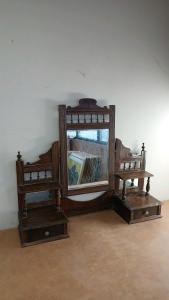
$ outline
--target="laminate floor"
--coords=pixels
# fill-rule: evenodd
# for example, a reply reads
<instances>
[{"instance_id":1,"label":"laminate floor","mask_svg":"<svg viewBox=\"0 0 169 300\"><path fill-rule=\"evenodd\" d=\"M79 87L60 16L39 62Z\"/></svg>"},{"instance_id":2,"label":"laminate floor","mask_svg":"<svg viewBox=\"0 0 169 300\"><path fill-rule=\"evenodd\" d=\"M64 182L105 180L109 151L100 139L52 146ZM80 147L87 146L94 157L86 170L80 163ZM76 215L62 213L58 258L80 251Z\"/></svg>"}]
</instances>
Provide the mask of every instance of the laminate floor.
<instances>
[{"instance_id":1,"label":"laminate floor","mask_svg":"<svg viewBox=\"0 0 169 300\"><path fill-rule=\"evenodd\" d=\"M71 217L68 226L68 231L70 238L23 248L21 248L17 229L13 229L4 231L0 231L0 300L25 300L29 299L36 300L125 300L153 300L157 299L165 300L169 300L169 201L165 201L162 207L162 218L150 221L129 225L118 215L113 211L107 211L75 217Z\"/></svg>"}]
</instances>

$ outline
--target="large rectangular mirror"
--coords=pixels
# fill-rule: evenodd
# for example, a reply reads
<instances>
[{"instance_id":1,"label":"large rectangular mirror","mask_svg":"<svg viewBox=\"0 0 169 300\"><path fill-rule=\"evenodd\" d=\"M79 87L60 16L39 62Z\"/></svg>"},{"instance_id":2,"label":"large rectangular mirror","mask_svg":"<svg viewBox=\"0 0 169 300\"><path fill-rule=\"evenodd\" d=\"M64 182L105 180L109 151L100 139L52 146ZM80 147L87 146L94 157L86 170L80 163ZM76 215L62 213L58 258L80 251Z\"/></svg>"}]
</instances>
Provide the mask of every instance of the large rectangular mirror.
<instances>
[{"instance_id":1,"label":"large rectangular mirror","mask_svg":"<svg viewBox=\"0 0 169 300\"><path fill-rule=\"evenodd\" d=\"M90 129L88 130L67 130L67 146L68 154L67 158L68 172L68 190L75 189L85 187L108 184L109 178L108 174L109 138L109 129Z\"/></svg>"}]
</instances>

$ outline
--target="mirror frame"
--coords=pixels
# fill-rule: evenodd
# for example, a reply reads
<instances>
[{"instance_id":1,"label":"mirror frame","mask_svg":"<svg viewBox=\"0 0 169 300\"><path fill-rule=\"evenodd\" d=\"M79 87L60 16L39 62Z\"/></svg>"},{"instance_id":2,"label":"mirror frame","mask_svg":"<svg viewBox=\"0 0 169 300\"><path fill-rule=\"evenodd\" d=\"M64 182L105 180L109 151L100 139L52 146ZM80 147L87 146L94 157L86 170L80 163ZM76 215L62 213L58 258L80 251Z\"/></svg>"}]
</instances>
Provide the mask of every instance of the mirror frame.
<instances>
[{"instance_id":1,"label":"mirror frame","mask_svg":"<svg viewBox=\"0 0 169 300\"><path fill-rule=\"evenodd\" d=\"M105 105L103 108L97 105L97 101L94 99L88 98L84 98L79 100L79 105L75 107L68 106L64 105L59 105L59 122L60 144L60 171L62 190L62 197L66 197L76 195L98 192L105 191L110 191L114 190L114 170L115 164L114 160L115 146L115 105L110 105L108 109ZM67 130L88 130L90 129L109 129L109 139L108 164L109 168L108 173L108 184L102 185L98 185L93 186L74 189L68 189L68 175L67 152ZM98 117L93 123L92 119L92 115L102 116L102 121ZM79 116L84 116L84 122L80 122ZM91 119L86 121L86 115L91 115ZM74 116L78 117L74 123ZM104 117L108 115L108 121Z\"/></svg>"}]
</instances>

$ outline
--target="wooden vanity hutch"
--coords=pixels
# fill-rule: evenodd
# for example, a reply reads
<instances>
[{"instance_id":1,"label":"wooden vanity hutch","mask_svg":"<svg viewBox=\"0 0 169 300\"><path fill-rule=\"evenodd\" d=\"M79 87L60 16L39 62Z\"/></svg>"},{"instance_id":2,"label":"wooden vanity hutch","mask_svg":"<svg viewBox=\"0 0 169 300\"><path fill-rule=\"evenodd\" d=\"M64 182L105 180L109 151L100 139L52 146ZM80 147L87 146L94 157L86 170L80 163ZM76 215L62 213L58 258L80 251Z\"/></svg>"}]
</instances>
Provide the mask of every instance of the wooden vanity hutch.
<instances>
[{"instance_id":1,"label":"wooden vanity hutch","mask_svg":"<svg viewBox=\"0 0 169 300\"><path fill-rule=\"evenodd\" d=\"M75 215L104 210L108 209L114 210L125 220L130 224L155 219L161 217L161 202L150 195L150 179L153 175L146 171L146 151L143 143L140 155L132 154L130 149L125 147L119 139L115 138L115 106L103 107L98 106L95 99L87 98L79 99L79 105L74 107L63 105L59 105L59 119L60 141L54 142L48 152L40 155L38 161L31 163L24 163L20 152L18 152L16 166L18 197L18 213L19 223L18 227L22 247L44 242L52 241L69 237L67 230L68 217ZM147 179L145 190L144 185L145 178Z\"/></svg>"}]
</instances>

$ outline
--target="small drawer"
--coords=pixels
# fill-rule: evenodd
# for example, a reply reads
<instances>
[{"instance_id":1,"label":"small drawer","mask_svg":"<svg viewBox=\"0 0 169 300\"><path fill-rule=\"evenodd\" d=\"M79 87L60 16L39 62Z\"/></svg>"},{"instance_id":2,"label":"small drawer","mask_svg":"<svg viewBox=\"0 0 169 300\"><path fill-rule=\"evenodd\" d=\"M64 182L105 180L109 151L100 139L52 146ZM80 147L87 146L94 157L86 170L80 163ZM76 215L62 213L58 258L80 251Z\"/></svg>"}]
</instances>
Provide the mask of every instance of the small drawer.
<instances>
[{"instance_id":1,"label":"small drawer","mask_svg":"<svg viewBox=\"0 0 169 300\"><path fill-rule=\"evenodd\" d=\"M47 239L60 235L63 235L65 230L65 224L57 224L53 226L44 227L44 228L33 229L29 229L27 233L28 237L28 242L32 242L40 240Z\"/></svg>"},{"instance_id":2,"label":"small drawer","mask_svg":"<svg viewBox=\"0 0 169 300\"><path fill-rule=\"evenodd\" d=\"M134 220L143 218L147 218L158 214L158 206L153 206L155 207L146 207L142 209L134 211L133 218Z\"/></svg>"}]
</instances>

